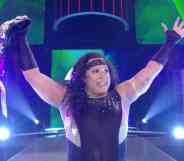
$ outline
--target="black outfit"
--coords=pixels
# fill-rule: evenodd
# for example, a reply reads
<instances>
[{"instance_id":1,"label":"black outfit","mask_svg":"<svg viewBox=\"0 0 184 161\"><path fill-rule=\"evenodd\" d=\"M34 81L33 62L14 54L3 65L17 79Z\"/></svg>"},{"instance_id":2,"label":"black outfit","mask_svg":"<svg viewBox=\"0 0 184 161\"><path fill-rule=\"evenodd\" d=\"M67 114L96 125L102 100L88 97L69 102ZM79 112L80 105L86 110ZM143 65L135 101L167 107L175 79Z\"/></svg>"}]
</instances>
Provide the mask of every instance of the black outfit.
<instances>
[{"instance_id":1,"label":"black outfit","mask_svg":"<svg viewBox=\"0 0 184 161\"><path fill-rule=\"evenodd\" d=\"M87 102L87 106L85 114L81 115L75 116L75 120L77 124L79 130L81 142L81 147L78 147L72 143L73 142L68 141L68 161L124 161L125 143L120 144L118 143L119 139L119 130L122 117L121 100L120 96L116 91L112 90L107 96L99 98L88 98Z\"/></svg>"}]
</instances>

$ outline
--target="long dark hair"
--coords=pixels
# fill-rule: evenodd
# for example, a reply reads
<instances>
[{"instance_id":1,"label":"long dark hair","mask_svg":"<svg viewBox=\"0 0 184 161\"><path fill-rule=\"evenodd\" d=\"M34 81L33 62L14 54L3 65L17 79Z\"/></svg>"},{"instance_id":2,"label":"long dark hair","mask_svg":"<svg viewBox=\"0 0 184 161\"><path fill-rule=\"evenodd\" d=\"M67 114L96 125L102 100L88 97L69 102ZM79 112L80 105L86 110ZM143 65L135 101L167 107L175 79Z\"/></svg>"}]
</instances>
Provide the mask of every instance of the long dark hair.
<instances>
[{"instance_id":1,"label":"long dark hair","mask_svg":"<svg viewBox=\"0 0 184 161\"><path fill-rule=\"evenodd\" d=\"M69 85L68 86L68 90L67 95L66 104L69 105L70 112L75 115L76 114L80 114L84 113L87 105L86 99L87 97L85 90L85 81L84 81L87 69L86 66L88 61L93 58L103 58L106 62L109 69L111 79L111 83L109 89L110 90L114 88L118 82L119 80L118 75L116 71L110 61L106 60L104 56L101 54L94 52L90 52L81 57L74 66L73 69L71 76L71 81Z\"/></svg>"}]
</instances>

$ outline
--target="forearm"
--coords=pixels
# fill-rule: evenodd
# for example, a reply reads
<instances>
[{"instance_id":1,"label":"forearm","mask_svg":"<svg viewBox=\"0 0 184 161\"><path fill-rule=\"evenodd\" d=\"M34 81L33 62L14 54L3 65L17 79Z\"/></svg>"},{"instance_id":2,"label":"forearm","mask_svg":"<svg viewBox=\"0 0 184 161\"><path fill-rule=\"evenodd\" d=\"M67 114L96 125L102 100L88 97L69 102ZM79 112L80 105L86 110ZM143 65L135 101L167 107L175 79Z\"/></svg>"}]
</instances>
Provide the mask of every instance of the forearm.
<instances>
[{"instance_id":1,"label":"forearm","mask_svg":"<svg viewBox=\"0 0 184 161\"><path fill-rule=\"evenodd\" d=\"M132 85L138 96L146 92L149 88L153 81L163 68L167 63L171 54L172 54L173 50L175 46L180 40L181 39L179 35L176 32L172 31L168 31L166 34L166 41L159 50L152 58L148 63L145 68L144 68L134 76L131 82L132 82Z\"/></svg>"},{"instance_id":2,"label":"forearm","mask_svg":"<svg viewBox=\"0 0 184 161\"><path fill-rule=\"evenodd\" d=\"M5 49L4 51L11 55L17 60L17 64L20 68L22 70L28 70L33 68L37 68L37 64L31 49L27 40L27 34L31 21L27 16L17 16L17 17L11 20L4 22L0 27L1 31L4 35L4 37L2 37L3 45Z\"/></svg>"},{"instance_id":3,"label":"forearm","mask_svg":"<svg viewBox=\"0 0 184 161\"><path fill-rule=\"evenodd\" d=\"M20 69L24 71L29 70L34 68L38 68L38 66L36 60L32 51L29 45L26 37L20 37L18 41L19 41L18 44L18 51L16 52L20 52L18 54L19 57L18 58Z\"/></svg>"},{"instance_id":4,"label":"forearm","mask_svg":"<svg viewBox=\"0 0 184 161\"><path fill-rule=\"evenodd\" d=\"M167 63L172 53L175 46L175 44L179 43L182 38L184 38L184 25L183 27L184 22L177 18L173 26L173 30L169 31L167 26L163 22L162 24L164 31L166 35L166 40L165 42L160 49L152 58L148 63L145 68L144 68L139 72L132 78L125 83L121 83L117 88L120 94L126 98L128 98L129 104L130 104L136 100L137 98L148 90L151 84L156 77Z\"/></svg>"},{"instance_id":5,"label":"forearm","mask_svg":"<svg viewBox=\"0 0 184 161\"><path fill-rule=\"evenodd\" d=\"M137 99L140 95L141 95L145 93L147 91L154 80L156 78L163 68L163 65L154 61L150 60L152 61L149 61L147 65L140 71L130 80L132 88L135 90L133 90L135 93Z\"/></svg>"},{"instance_id":6,"label":"forearm","mask_svg":"<svg viewBox=\"0 0 184 161\"><path fill-rule=\"evenodd\" d=\"M6 49L12 49L13 52L8 53L15 58L17 65L18 66L19 66L22 71L24 76L27 81L39 96L46 102L52 105L57 106L59 105L64 96L65 92L65 85L57 83L57 82L51 79L46 75L45 75L40 72L33 54L26 37L29 25L30 25L31 21L27 16L19 16L1 25L0 29L3 28L3 25L6 25L6 30L4 30L5 38L6 39L3 39L5 45L4 45ZM7 25L8 22L8 27Z\"/></svg>"},{"instance_id":7,"label":"forearm","mask_svg":"<svg viewBox=\"0 0 184 161\"><path fill-rule=\"evenodd\" d=\"M152 58L152 60L153 60L163 65L163 66L166 65L169 59L170 55L171 55L176 44L179 43L180 39L181 40L180 34L179 36L175 31L167 31L166 34L166 41L161 47L158 51Z\"/></svg>"}]
</instances>

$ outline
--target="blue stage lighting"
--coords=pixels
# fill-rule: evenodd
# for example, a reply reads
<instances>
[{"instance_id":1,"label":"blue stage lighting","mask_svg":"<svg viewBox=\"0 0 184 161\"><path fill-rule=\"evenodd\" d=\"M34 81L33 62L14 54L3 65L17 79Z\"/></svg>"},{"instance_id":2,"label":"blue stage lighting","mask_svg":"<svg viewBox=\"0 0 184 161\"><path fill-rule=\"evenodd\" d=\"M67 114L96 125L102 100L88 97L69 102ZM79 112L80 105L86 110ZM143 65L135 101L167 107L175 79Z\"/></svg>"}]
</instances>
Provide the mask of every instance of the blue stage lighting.
<instances>
[{"instance_id":1,"label":"blue stage lighting","mask_svg":"<svg viewBox=\"0 0 184 161\"><path fill-rule=\"evenodd\" d=\"M4 126L0 127L0 141L5 141L9 139L10 135L10 130L6 127L2 127Z\"/></svg>"},{"instance_id":2,"label":"blue stage lighting","mask_svg":"<svg viewBox=\"0 0 184 161\"><path fill-rule=\"evenodd\" d=\"M173 132L173 136L177 139L184 139L184 127L179 127L179 126L175 128Z\"/></svg>"},{"instance_id":3,"label":"blue stage lighting","mask_svg":"<svg viewBox=\"0 0 184 161\"><path fill-rule=\"evenodd\" d=\"M142 121L142 123L146 124L147 123L147 119L143 118Z\"/></svg>"},{"instance_id":4,"label":"blue stage lighting","mask_svg":"<svg viewBox=\"0 0 184 161\"><path fill-rule=\"evenodd\" d=\"M35 119L34 122L34 123L38 125L40 123L39 120Z\"/></svg>"}]
</instances>

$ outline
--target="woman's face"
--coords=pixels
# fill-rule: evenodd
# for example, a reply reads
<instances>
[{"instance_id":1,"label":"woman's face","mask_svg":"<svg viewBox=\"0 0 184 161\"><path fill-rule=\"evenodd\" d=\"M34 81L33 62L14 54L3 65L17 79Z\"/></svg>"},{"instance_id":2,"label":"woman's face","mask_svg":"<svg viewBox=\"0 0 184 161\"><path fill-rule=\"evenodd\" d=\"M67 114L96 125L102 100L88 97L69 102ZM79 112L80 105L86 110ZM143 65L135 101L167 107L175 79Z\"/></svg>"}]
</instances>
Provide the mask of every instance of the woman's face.
<instances>
[{"instance_id":1,"label":"woman's face","mask_svg":"<svg viewBox=\"0 0 184 161\"><path fill-rule=\"evenodd\" d=\"M111 83L109 70L107 65L101 64L103 65L96 65L90 68L86 71L86 75L85 80L86 85L85 90L89 97L97 97L104 96L106 95Z\"/></svg>"}]
</instances>

